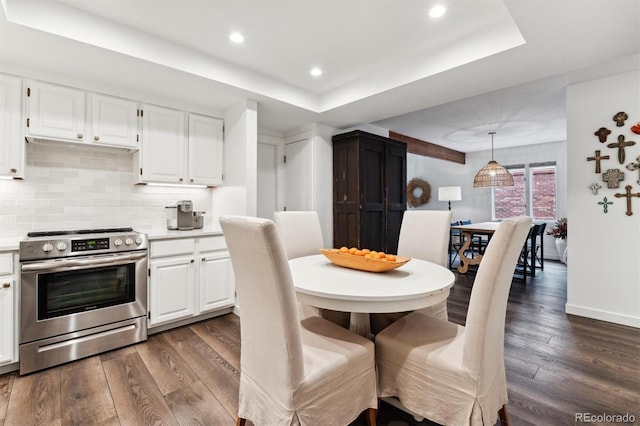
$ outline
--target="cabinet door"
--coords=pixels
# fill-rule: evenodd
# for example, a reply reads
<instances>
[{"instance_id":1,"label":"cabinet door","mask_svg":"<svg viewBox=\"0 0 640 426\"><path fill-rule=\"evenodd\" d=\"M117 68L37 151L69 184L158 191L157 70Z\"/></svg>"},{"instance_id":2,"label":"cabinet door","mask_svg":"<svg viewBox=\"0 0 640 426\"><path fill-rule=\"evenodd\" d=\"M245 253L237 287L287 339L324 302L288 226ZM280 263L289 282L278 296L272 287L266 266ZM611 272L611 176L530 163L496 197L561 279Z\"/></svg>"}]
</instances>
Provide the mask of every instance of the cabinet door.
<instances>
[{"instance_id":1,"label":"cabinet door","mask_svg":"<svg viewBox=\"0 0 640 426\"><path fill-rule=\"evenodd\" d=\"M15 284L12 276L1 276L0 279L0 365L6 363L12 362L14 357L14 345L15 341L14 328L15 321L14 314L14 292Z\"/></svg>"},{"instance_id":2,"label":"cabinet door","mask_svg":"<svg viewBox=\"0 0 640 426\"><path fill-rule=\"evenodd\" d=\"M22 177L24 169L24 158L25 145L21 133L22 124L21 121L21 90L22 84L20 78L4 75L0 75L0 176Z\"/></svg>"},{"instance_id":3,"label":"cabinet door","mask_svg":"<svg viewBox=\"0 0 640 426\"><path fill-rule=\"evenodd\" d=\"M151 261L150 266L149 294L150 326L193 316L195 312L194 300L195 280L195 270L193 257L180 257Z\"/></svg>"},{"instance_id":4,"label":"cabinet door","mask_svg":"<svg viewBox=\"0 0 640 426\"><path fill-rule=\"evenodd\" d=\"M81 142L85 141L86 111L86 93L82 90L35 81L31 81L29 85L27 108L28 125L27 130L27 137L36 137Z\"/></svg>"},{"instance_id":5,"label":"cabinet door","mask_svg":"<svg viewBox=\"0 0 640 426\"><path fill-rule=\"evenodd\" d=\"M385 142L361 136L360 145L360 192L361 202L360 209L361 213L360 220L360 242L362 247L378 251L386 251L386 228L385 224L386 218L385 193Z\"/></svg>"},{"instance_id":6,"label":"cabinet door","mask_svg":"<svg viewBox=\"0 0 640 426\"><path fill-rule=\"evenodd\" d=\"M141 153L141 180L145 182L185 183L186 175L186 166L187 143L185 130L185 112L151 105L143 105L143 112L142 121L143 125Z\"/></svg>"},{"instance_id":7,"label":"cabinet door","mask_svg":"<svg viewBox=\"0 0 640 426\"><path fill-rule=\"evenodd\" d=\"M357 142L352 140L334 144L333 157L333 166L334 180L333 184L334 234L334 247L362 247L360 239L360 229L359 225L360 217L359 174L359 146Z\"/></svg>"},{"instance_id":8,"label":"cabinet door","mask_svg":"<svg viewBox=\"0 0 640 426\"><path fill-rule=\"evenodd\" d=\"M92 138L93 142L100 144L133 148L138 148L138 103L135 101L98 94L91 94L92 113Z\"/></svg>"},{"instance_id":9,"label":"cabinet door","mask_svg":"<svg viewBox=\"0 0 640 426\"><path fill-rule=\"evenodd\" d=\"M223 121L216 118L194 114L189 114L188 135L188 144L189 150L188 157L189 183L208 185L218 185L222 184L223 166Z\"/></svg>"},{"instance_id":10,"label":"cabinet door","mask_svg":"<svg viewBox=\"0 0 640 426\"><path fill-rule=\"evenodd\" d=\"M407 167L406 163L407 149L405 143L389 141L386 146L385 169L386 191L386 249L387 253L397 253L398 243L402 220L407 203L406 197L407 177Z\"/></svg>"},{"instance_id":11,"label":"cabinet door","mask_svg":"<svg viewBox=\"0 0 640 426\"><path fill-rule=\"evenodd\" d=\"M202 313L216 309L233 306L234 304L234 285L232 265L230 260L229 253L225 252L202 254L200 256L199 293L199 311Z\"/></svg>"}]
</instances>

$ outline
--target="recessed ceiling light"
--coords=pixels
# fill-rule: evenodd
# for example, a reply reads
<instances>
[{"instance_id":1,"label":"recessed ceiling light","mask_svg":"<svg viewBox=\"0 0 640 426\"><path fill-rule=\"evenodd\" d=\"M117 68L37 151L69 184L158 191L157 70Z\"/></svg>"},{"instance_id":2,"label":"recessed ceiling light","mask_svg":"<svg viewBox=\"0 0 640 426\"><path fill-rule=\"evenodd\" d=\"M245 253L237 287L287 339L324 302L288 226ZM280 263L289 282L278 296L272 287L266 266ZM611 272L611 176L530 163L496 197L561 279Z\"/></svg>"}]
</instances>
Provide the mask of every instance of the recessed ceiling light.
<instances>
[{"instance_id":1,"label":"recessed ceiling light","mask_svg":"<svg viewBox=\"0 0 640 426\"><path fill-rule=\"evenodd\" d=\"M438 18L442 16L446 13L446 8L440 4L433 6L429 11L429 16L432 18Z\"/></svg>"},{"instance_id":2,"label":"recessed ceiling light","mask_svg":"<svg viewBox=\"0 0 640 426\"><path fill-rule=\"evenodd\" d=\"M322 69L318 68L319 67L315 67L310 70L310 74L315 77L317 77L321 76L323 72Z\"/></svg>"},{"instance_id":3,"label":"recessed ceiling light","mask_svg":"<svg viewBox=\"0 0 640 426\"><path fill-rule=\"evenodd\" d=\"M229 38L232 42L237 43L243 43L245 39L243 35L241 33L237 32L234 32L230 34Z\"/></svg>"}]
</instances>

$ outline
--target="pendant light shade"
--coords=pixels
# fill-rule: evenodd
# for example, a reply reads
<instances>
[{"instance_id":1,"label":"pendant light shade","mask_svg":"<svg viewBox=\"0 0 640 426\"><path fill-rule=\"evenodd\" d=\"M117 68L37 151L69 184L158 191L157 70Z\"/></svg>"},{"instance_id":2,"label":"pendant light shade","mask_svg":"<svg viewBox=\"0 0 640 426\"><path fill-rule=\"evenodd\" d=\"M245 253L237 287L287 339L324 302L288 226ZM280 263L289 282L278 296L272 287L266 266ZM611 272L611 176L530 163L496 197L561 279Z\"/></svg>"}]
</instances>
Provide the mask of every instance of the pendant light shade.
<instances>
[{"instance_id":1,"label":"pendant light shade","mask_svg":"<svg viewBox=\"0 0 640 426\"><path fill-rule=\"evenodd\" d=\"M474 178L474 187L514 186L513 176L511 174L508 170L493 160L493 136L496 132L490 132L492 143L491 153L492 151L491 160L483 168L478 171Z\"/></svg>"}]
</instances>

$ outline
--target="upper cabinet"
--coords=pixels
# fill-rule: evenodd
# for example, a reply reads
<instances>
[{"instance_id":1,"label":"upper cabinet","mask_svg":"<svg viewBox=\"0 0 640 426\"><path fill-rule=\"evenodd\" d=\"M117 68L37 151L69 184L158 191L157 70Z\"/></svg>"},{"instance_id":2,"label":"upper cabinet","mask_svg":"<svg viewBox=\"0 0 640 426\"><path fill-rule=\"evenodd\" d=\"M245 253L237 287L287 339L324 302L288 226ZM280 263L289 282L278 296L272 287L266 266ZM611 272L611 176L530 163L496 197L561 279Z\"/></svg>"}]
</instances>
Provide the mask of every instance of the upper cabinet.
<instances>
[{"instance_id":1,"label":"upper cabinet","mask_svg":"<svg viewBox=\"0 0 640 426\"><path fill-rule=\"evenodd\" d=\"M186 175L186 157L187 151L186 128L186 114L182 111L151 105L146 104L142 105L143 117L142 134L143 140L141 150L139 154L139 182L169 183L176 184L185 183Z\"/></svg>"},{"instance_id":2,"label":"upper cabinet","mask_svg":"<svg viewBox=\"0 0 640 426\"><path fill-rule=\"evenodd\" d=\"M22 178L24 173L25 159L25 144L24 144L21 121L21 106L22 80L16 77L0 74L0 176L5 177Z\"/></svg>"},{"instance_id":3,"label":"upper cabinet","mask_svg":"<svg viewBox=\"0 0 640 426\"><path fill-rule=\"evenodd\" d=\"M138 133L139 107L138 102L130 100L99 94L90 94L91 114L92 118L91 122L92 128L91 136L94 143L112 146L118 146L135 149L138 148L138 142L139 138Z\"/></svg>"},{"instance_id":4,"label":"upper cabinet","mask_svg":"<svg viewBox=\"0 0 640 426\"><path fill-rule=\"evenodd\" d=\"M190 113L152 105L143 105L142 147L138 155L138 183L161 183L217 186L222 184L223 178L223 121L217 118Z\"/></svg>"},{"instance_id":5,"label":"upper cabinet","mask_svg":"<svg viewBox=\"0 0 640 426\"><path fill-rule=\"evenodd\" d=\"M44 139L138 149L138 102L100 94L91 93L78 89L33 80L28 83L26 107L27 121L26 138Z\"/></svg>"},{"instance_id":6,"label":"upper cabinet","mask_svg":"<svg viewBox=\"0 0 640 426\"><path fill-rule=\"evenodd\" d=\"M221 185L223 181L223 121L216 118L195 114L189 114L188 125L188 174L190 183L210 185Z\"/></svg>"},{"instance_id":7,"label":"upper cabinet","mask_svg":"<svg viewBox=\"0 0 640 426\"><path fill-rule=\"evenodd\" d=\"M86 130L86 92L78 89L36 81L30 81L27 90L27 137L82 142L87 139Z\"/></svg>"}]
</instances>

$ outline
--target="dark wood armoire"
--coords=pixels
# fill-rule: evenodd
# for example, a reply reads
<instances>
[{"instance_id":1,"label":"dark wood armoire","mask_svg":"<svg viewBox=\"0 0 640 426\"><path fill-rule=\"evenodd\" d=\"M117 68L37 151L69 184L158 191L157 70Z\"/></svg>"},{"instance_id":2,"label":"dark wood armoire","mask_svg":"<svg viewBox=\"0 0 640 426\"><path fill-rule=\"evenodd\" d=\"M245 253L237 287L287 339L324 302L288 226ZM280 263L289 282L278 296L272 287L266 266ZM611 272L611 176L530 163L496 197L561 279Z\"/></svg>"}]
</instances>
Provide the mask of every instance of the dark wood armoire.
<instances>
[{"instance_id":1,"label":"dark wood armoire","mask_svg":"<svg viewBox=\"0 0 640 426\"><path fill-rule=\"evenodd\" d=\"M364 248L396 254L401 223L406 206L407 167L406 162L407 147L405 143L362 131L358 130L333 136L333 214L334 246L338 248L342 246Z\"/></svg>"}]
</instances>

